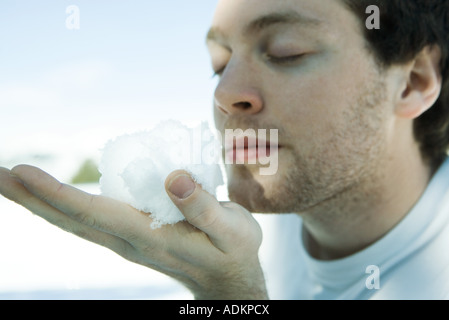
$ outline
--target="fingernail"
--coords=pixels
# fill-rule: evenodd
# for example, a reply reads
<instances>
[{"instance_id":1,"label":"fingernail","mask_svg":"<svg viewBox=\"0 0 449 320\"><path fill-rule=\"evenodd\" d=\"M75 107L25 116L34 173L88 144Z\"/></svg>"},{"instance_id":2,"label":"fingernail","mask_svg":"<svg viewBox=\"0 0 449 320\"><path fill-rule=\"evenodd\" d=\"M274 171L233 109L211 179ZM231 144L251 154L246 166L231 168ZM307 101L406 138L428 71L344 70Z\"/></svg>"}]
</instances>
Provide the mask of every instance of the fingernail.
<instances>
[{"instance_id":1,"label":"fingernail","mask_svg":"<svg viewBox=\"0 0 449 320\"><path fill-rule=\"evenodd\" d=\"M195 184L191 178L189 176L185 175L179 175L172 181L168 188L170 192L178 198L181 199L185 199L191 195L194 192L195 188Z\"/></svg>"}]
</instances>

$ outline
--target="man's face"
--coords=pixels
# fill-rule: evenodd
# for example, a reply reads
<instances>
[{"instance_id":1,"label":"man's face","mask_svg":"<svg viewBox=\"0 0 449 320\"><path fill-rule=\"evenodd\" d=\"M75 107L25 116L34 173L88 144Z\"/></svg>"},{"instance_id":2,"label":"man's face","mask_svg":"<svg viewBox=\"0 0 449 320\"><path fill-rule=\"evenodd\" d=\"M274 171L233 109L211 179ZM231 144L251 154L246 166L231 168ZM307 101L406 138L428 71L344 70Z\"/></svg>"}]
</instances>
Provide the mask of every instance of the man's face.
<instances>
[{"instance_id":1,"label":"man's face","mask_svg":"<svg viewBox=\"0 0 449 320\"><path fill-rule=\"evenodd\" d=\"M259 165L249 164L227 164L228 187L231 200L239 203L254 212L302 212L336 197L378 174L377 169L385 157L392 125L393 108L390 99L388 80L378 68L364 41L362 25L352 13L339 0L221 0L218 4L208 41L213 67L221 76L215 93L214 110L217 129L224 135L226 129L274 129L278 129L278 170L274 175L260 175Z\"/></svg>"}]
</instances>

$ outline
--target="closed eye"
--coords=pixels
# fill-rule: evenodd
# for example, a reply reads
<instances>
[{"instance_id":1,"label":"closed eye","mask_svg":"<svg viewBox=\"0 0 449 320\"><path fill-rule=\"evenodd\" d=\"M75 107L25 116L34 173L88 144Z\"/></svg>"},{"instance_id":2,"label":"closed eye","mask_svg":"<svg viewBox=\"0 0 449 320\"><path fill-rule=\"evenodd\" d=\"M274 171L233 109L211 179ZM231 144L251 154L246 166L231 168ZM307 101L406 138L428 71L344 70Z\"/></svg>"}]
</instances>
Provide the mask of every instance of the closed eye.
<instances>
[{"instance_id":1,"label":"closed eye","mask_svg":"<svg viewBox=\"0 0 449 320\"><path fill-rule=\"evenodd\" d=\"M267 54L266 55L266 59L270 62L278 65L282 65L296 62L303 58L307 54L305 53L301 53L301 54L279 57ZM221 76L225 70L226 66L223 67L214 71L212 78Z\"/></svg>"},{"instance_id":2,"label":"closed eye","mask_svg":"<svg viewBox=\"0 0 449 320\"><path fill-rule=\"evenodd\" d=\"M307 54L302 54L304 53L300 54L288 56L279 57L270 55L267 54L266 56L268 61L269 61L276 64L286 64L296 62L300 59L304 57Z\"/></svg>"}]
</instances>

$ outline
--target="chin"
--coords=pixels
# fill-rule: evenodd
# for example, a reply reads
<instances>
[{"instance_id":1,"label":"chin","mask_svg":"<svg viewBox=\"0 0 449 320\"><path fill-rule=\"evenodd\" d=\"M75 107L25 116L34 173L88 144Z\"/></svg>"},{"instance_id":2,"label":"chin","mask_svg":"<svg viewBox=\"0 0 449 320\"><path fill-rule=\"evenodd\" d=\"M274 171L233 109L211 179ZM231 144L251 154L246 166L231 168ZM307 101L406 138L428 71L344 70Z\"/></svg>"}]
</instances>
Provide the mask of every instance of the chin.
<instances>
[{"instance_id":1,"label":"chin","mask_svg":"<svg viewBox=\"0 0 449 320\"><path fill-rule=\"evenodd\" d=\"M230 200L241 205L251 212L258 213L288 213L295 212L298 207L298 197L297 190L288 187L287 179L279 172L274 175L263 176L258 174L257 171L247 166L239 165L234 165L228 173L228 192Z\"/></svg>"}]
</instances>

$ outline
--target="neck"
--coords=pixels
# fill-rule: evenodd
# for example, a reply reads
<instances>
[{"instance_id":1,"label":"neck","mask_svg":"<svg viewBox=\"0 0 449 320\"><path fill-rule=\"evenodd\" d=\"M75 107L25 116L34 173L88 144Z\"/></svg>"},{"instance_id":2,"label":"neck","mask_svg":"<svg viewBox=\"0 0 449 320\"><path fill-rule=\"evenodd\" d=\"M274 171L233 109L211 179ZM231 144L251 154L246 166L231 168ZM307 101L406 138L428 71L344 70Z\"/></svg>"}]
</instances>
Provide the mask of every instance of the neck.
<instances>
[{"instance_id":1,"label":"neck","mask_svg":"<svg viewBox=\"0 0 449 320\"><path fill-rule=\"evenodd\" d=\"M303 239L305 245L310 254L317 259L326 260L339 259L355 253L374 243L382 237L404 218L417 202L425 190L429 182L431 175L430 167L423 161L416 143L412 142L413 147L407 148L402 145L401 150L395 149L382 162L375 174L361 180L355 185L338 195L306 212L301 213L304 222Z\"/></svg>"}]
</instances>

